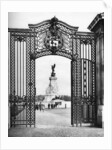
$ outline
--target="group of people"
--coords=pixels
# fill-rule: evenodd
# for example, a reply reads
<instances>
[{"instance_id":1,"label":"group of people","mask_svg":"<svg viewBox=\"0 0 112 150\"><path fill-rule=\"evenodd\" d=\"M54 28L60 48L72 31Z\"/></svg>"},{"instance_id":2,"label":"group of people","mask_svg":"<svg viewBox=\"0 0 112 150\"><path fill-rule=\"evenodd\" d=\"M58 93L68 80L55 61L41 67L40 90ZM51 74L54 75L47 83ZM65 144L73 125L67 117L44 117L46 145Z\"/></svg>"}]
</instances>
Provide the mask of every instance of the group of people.
<instances>
[{"instance_id":1,"label":"group of people","mask_svg":"<svg viewBox=\"0 0 112 150\"><path fill-rule=\"evenodd\" d=\"M40 103L35 105L35 110L41 110L39 111L43 110L44 112L45 108L45 105L40 102ZM53 109L57 107L57 104L48 104L48 109Z\"/></svg>"},{"instance_id":2,"label":"group of people","mask_svg":"<svg viewBox=\"0 0 112 150\"><path fill-rule=\"evenodd\" d=\"M44 112L45 108L45 105L40 103L41 104L36 104L35 106L35 110L41 110L39 111L43 110Z\"/></svg>"},{"instance_id":3,"label":"group of people","mask_svg":"<svg viewBox=\"0 0 112 150\"><path fill-rule=\"evenodd\" d=\"M53 109L57 107L57 104L48 104L48 109Z\"/></svg>"}]
</instances>

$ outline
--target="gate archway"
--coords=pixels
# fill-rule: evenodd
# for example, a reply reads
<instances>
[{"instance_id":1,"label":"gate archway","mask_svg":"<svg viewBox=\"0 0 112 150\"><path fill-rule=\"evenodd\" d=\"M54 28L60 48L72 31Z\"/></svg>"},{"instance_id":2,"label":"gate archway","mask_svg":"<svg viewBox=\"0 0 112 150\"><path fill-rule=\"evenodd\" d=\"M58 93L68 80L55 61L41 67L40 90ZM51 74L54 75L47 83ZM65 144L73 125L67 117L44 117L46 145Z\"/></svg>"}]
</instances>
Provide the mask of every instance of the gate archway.
<instances>
[{"instance_id":1,"label":"gate archway","mask_svg":"<svg viewBox=\"0 0 112 150\"><path fill-rule=\"evenodd\" d=\"M96 123L96 112L95 89L95 60L96 56L95 49L95 35L90 32L78 32L78 27L73 27L61 21L55 17L50 20L45 21L38 24L29 24L29 29L9 29L10 43L10 51L9 49L10 57L10 70L9 68L10 76L9 82L10 84L9 96L10 108L10 112L11 116L10 118L11 126L20 125L35 126L35 93L36 95L35 86L35 60L40 57L48 55L57 55L65 57L71 59L71 125L77 124L76 126L83 123Z\"/></svg>"}]
</instances>

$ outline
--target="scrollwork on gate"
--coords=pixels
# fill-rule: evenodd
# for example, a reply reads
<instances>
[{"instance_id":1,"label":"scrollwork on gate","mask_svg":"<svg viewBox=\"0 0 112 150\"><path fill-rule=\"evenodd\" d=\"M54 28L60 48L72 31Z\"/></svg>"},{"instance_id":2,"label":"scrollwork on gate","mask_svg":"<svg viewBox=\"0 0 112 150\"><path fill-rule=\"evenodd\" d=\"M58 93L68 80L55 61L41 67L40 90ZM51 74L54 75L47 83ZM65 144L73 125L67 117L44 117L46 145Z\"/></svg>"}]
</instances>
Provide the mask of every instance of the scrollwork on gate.
<instances>
[{"instance_id":1,"label":"scrollwork on gate","mask_svg":"<svg viewBox=\"0 0 112 150\"><path fill-rule=\"evenodd\" d=\"M56 54L57 51L62 48L63 44L63 40L61 32L59 32L59 28L57 26L58 19L55 17L50 20L50 25L49 30L46 34L45 40L45 44L46 48L50 50L52 53L52 54Z\"/></svg>"},{"instance_id":2,"label":"scrollwork on gate","mask_svg":"<svg viewBox=\"0 0 112 150\"><path fill-rule=\"evenodd\" d=\"M32 31L36 33L35 42L35 52L33 54L29 54L32 56L30 57L34 59L47 55L58 55L72 59L72 35L76 32L78 28L77 27L73 27L66 24L61 21L60 21L55 17L54 17L50 20L48 20L39 24L35 25L29 25Z\"/></svg>"}]
</instances>

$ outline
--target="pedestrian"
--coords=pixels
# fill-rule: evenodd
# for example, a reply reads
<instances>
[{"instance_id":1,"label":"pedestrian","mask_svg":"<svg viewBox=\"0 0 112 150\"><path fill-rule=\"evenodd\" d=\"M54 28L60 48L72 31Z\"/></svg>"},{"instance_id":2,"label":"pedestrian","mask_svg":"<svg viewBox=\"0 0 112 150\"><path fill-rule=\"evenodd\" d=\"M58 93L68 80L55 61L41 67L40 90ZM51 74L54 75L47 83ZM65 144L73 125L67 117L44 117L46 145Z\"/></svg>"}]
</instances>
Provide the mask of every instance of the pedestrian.
<instances>
[{"instance_id":1,"label":"pedestrian","mask_svg":"<svg viewBox=\"0 0 112 150\"><path fill-rule=\"evenodd\" d=\"M41 112L41 103L40 101L39 108Z\"/></svg>"},{"instance_id":2,"label":"pedestrian","mask_svg":"<svg viewBox=\"0 0 112 150\"><path fill-rule=\"evenodd\" d=\"M38 111L38 105L37 103L36 108Z\"/></svg>"},{"instance_id":3,"label":"pedestrian","mask_svg":"<svg viewBox=\"0 0 112 150\"><path fill-rule=\"evenodd\" d=\"M45 109L45 105L43 104L42 103L41 108L43 111L43 113Z\"/></svg>"},{"instance_id":4,"label":"pedestrian","mask_svg":"<svg viewBox=\"0 0 112 150\"><path fill-rule=\"evenodd\" d=\"M50 109L50 104L48 104L48 109Z\"/></svg>"}]
</instances>

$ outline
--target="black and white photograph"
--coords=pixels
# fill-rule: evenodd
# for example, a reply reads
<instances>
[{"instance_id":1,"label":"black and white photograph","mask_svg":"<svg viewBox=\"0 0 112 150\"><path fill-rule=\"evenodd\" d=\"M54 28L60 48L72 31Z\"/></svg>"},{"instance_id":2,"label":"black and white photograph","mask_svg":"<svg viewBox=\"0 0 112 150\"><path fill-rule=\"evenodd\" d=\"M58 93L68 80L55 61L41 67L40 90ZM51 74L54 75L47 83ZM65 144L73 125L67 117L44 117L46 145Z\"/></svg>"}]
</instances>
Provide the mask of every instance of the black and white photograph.
<instances>
[{"instance_id":1,"label":"black and white photograph","mask_svg":"<svg viewBox=\"0 0 112 150\"><path fill-rule=\"evenodd\" d=\"M54 13L50 14L40 13L23 13L9 12L8 16L9 48L9 69L8 73L9 81L9 127L8 136L14 136L16 137L21 136L52 137L91 137L104 136L103 128L104 128L103 114L104 98L104 12L88 13ZM61 20L60 17L64 20L76 18L72 25ZM46 20L36 23L38 16L40 20L45 14ZM86 31L80 31L81 27L77 26L73 26L79 23L82 28L87 28ZM28 28L25 28L26 20L29 21ZM54 16L49 19L46 16ZM31 23L30 18L34 18ZM23 25L23 29L19 27ZM30 129L30 133L26 131Z\"/></svg>"},{"instance_id":2,"label":"black and white photograph","mask_svg":"<svg viewBox=\"0 0 112 150\"><path fill-rule=\"evenodd\" d=\"M7 46L6 56L7 70L7 76L5 73L4 77L7 83L7 88L4 83L6 90L5 98L7 96L7 102L5 101L8 107L2 107L1 111L6 108L7 118L4 118L7 124L7 130L5 128L10 145L13 138L14 139L24 137L26 140L33 139L42 146L37 148L45 147L43 149L51 148L55 139L61 138L66 141L68 137L77 141L79 137L85 140L90 140L94 137L100 141L107 136L105 129L107 129L105 118L109 120L108 114L110 110L108 98L109 95L107 94L111 89L108 90L109 86L105 84L109 78L107 73L109 69L109 62L108 58L105 54L105 50L107 53L109 48L105 46L108 29L105 31L105 27L108 16L106 3L101 5L106 9L97 9L85 11L85 9L78 11L65 11L65 7L61 12L60 6L57 12L55 8L59 3L54 6L52 2L51 9L52 10L46 11L47 9L40 11L33 11L36 7L30 2L27 6L31 3L32 9L23 9L25 5L18 5L17 11L14 9L7 9L7 40L3 41ZM45 137L47 145L41 144L45 142L38 142L38 139L42 141ZM49 147L49 136L53 141ZM50 1L43 8L49 7ZM42 8L42 3L36 2L34 4L39 4ZM2 31L3 38L5 39L5 36ZM9 4L9 8L14 6ZM17 8L16 4L14 2L15 8ZM61 142L61 149L63 146L62 142ZM57 150L60 147L56 145ZM29 148L33 149L30 144ZM69 144L67 144L67 148L69 148ZM23 7L19 10L20 6ZM2 17L2 20L6 19Z\"/></svg>"}]
</instances>

